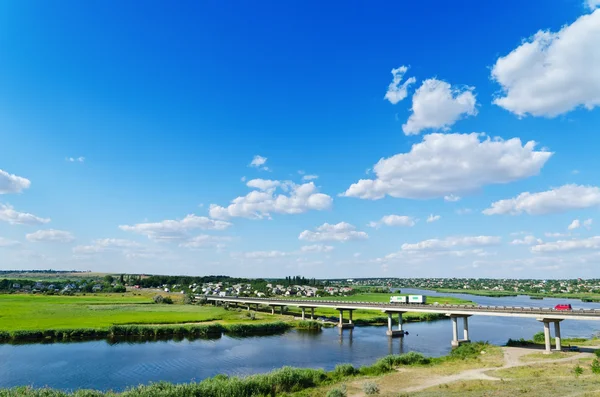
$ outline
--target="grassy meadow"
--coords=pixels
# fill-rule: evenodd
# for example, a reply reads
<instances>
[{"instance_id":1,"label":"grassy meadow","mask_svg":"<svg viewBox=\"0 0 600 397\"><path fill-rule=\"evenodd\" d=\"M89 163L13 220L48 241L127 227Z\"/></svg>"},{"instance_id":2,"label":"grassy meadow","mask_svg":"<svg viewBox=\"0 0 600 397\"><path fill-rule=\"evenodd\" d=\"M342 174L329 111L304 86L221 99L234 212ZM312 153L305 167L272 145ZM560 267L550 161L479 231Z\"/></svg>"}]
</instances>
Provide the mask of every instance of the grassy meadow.
<instances>
[{"instance_id":1,"label":"grassy meadow","mask_svg":"<svg viewBox=\"0 0 600 397\"><path fill-rule=\"evenodd\" d=\"M243 312L229 311L219 307L177 304L155 304L150 295L110 294L63 296L53 296L26 294L12 294L8 295L0 295L0 331L63 329L85 328L94 329L106 329L114 325L141 324L173 324L218 321L229 323L234 323L251 321ZM256 320L275 320L272 316L265 313L256 313Z\"/></svg>"}]
</instances>

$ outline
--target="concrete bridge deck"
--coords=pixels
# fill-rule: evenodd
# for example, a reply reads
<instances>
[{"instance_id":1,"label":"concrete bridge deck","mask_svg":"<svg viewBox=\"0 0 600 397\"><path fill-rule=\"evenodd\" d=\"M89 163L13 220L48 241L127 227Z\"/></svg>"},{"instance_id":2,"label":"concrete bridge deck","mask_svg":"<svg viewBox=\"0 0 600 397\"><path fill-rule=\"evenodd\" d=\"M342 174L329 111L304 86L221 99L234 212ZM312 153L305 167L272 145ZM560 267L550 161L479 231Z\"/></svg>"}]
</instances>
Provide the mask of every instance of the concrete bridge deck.
<instances>
[{"instance_id":1,"label":"concrete bridge deck","mask_svg":"<svg viewBox=\"0 0 600 397\"><path fill-rule=\"evenodd\" d=\"M314 318L314 308L328 308L338 310L340 314L338 327L342 329L355 327L352 321L352 311L357 310L369 310L380 311L388 315L388 328L387 335L392 337L404 335L402 314L407 312L430 313L444 314L452 319L452 337L451 345L455 347L465 342L469 342L468 327L468 317L475 315L533 318L543 323L544 327L546 354L551 352L551 342L550 323L554 323L556 350L561 350L560 322L567 319L600 321L600 310L591 309L557 310L552 308L466 305L385 303L375 302L344 301L296 299L251 298L239 297L205 296L207 300L214 303L225 302L246 305L250 310L250 305L258 305L271 306L273 315L276 307L280 307L282 314L284 307L289 306L301 308L304 320L306 308L311 310L311 319ZM458 333L458 317L463 319L463 338L459 340ZM393 314L398 314L398 329L394 330L392 326L392 318ZM344 322L344 311L348 312L349 316L348 322Z\"/></svg>"}]
</instances>

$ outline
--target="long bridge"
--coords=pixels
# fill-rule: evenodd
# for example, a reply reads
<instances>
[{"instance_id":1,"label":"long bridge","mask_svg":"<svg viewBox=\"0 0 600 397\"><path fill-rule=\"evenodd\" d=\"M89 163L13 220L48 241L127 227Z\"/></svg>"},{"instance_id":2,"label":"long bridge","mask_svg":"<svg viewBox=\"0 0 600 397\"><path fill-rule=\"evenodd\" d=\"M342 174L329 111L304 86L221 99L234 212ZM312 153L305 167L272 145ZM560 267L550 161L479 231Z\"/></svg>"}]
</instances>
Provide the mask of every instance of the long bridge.
<instances>
[{"instance_id":1,"label":"long bridge","mask_svg":"<svg viewBox=\"0 0 600 397\"><path fill-rule=\"evenodd\" d=\"M261 305L270 307L273 315L276 308L280 308L282 315L285 307L289 306L301 308L302 320L306 319L306 309L310 309L310 318L314 320L314 308L327 308L339 311L339 321L338 325L339 329L354 328L352 314L353 310L369 310L380 311L388 315L388 329L386 334L391 337L404 336L402 314L408 312L444 314L452 320L452 328L453 336L451 344L455 348L462 343L469 342L468 318L473 315L534 318L543 323L545 339L545 353L551 353L551 342L550 323L554 324L556 350L561 350L560 322L567 319L578 320L591 320L600 321L600 310L590 309L564 310L557 310L552 308L466 305L382 303L376 302L344 301L289 299L255 298L226 296L204 296L208 301L216 304L225 302L245 306L249 311L252 305L257 309ZM463 319L463 338L459 338L458 331L458 318ZM398 328L393 330L392 321L394 314L398 315ZM344 321L344 312L348 312L348 321Z\"/></svg>"}]
</instances>

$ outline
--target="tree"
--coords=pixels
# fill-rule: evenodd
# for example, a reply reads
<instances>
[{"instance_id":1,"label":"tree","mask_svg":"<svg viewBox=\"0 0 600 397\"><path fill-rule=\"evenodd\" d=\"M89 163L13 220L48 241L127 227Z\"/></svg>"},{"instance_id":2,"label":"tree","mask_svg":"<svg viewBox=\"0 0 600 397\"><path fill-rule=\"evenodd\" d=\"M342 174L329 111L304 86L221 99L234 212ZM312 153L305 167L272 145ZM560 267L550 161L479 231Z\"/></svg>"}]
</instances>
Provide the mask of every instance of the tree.
<instances>
[{"instance_id":1,"label":"tree","mask_svg":"<svg viewBox=\"0 0 600 397\"><path fill-rule=\"evenodd\" d=\"M109 284L112 284L114 281L114 277L110 275L106 275L104 278L105 282Z\"/></svg>"}]
</instances>

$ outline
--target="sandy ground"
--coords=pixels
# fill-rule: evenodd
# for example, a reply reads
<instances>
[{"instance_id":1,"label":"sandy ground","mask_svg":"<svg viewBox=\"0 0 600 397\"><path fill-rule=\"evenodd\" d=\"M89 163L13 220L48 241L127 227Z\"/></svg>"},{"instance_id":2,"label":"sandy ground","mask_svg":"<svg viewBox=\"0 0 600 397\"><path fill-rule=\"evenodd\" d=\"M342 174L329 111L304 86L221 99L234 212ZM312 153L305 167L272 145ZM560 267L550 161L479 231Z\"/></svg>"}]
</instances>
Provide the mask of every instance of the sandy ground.
<instances>
[{"instance_id":1,"label":"sandy ground","mask_svg":"<svg viewBox=\"0 0 600 397\"><path fill-rule=\"evenodd\" d=\"M500 381L500 378L488 375L487 372L514 367L534 365L540 363L550 363L571 361L586 357L593 357L592 351L596 347L591 347L584 349L579 353L569 357L558 359L551 359L532 361L523 361L520 359L524 356L544 351L541 349L537 349L518 347L503 347L504 363L502 366L493 368L487 367L466 370L452 375L440 376L433 375L418 385L405 388L398 388L397 391L407 393L419 391L445 384L449 384L459 381L477 380ZM351 394L352 397L364 396L364 393Z\"/></svg>"}]
</instances>

